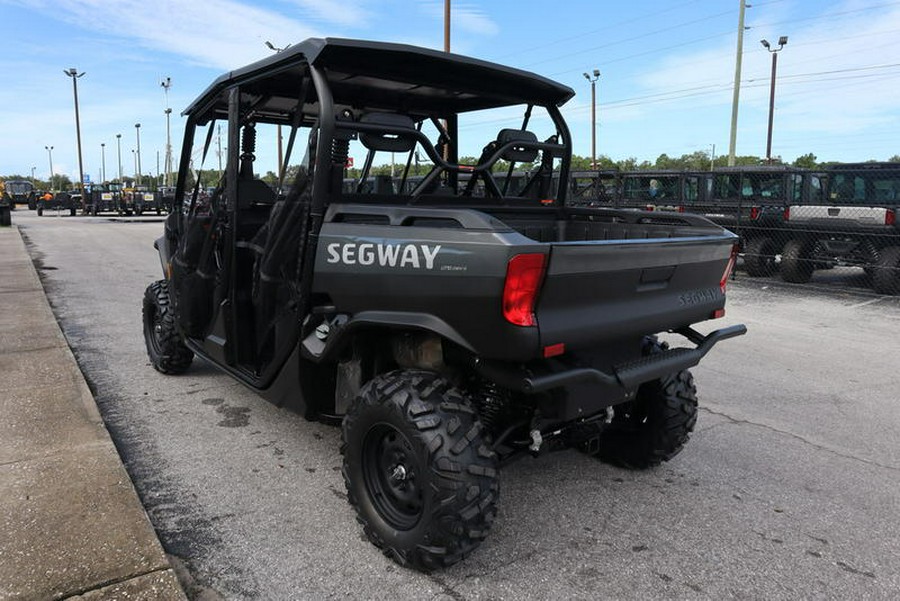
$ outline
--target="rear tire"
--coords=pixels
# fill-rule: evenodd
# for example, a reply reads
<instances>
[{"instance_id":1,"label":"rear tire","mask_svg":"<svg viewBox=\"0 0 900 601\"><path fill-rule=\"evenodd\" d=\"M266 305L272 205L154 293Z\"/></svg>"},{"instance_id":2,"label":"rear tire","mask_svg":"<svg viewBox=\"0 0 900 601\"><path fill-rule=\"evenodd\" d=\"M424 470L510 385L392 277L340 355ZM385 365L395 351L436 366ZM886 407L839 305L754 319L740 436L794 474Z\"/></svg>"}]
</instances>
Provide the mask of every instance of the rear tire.
<instances>
[{"instance_id":1,"label":"rear tire","mask_svg":"<svg viewBox=\"0 0 900 601\"><path fill-rule=\"evenodd\" d=\"M891 246L880 251L874 269L871 274L873 287L875 291L884 294L900 294L900 247L896 246Z\"/></svg>"},{"instance_id":2,"label":"rear tire","mask_svg":"<svg viewBox=\"0 0 900 601\"><path fill-rule=\"evenodd\" d=\"M40 206L38 206L36 210L37 212L37 216L39 216L39 217L43 215L43 208Z\"/></svg>"},{"instance_id":3,"label":"rear tire","mask_svg":"<svg viewBox=\"0 0 900 601\"><path fill-rule=\"evenodd\" d=\"M487 535L494 521L499 490L497 456L485 443L481 424L467 399L444 378L435 373L417 370L401 370L375 377L363 389L344 418L342 432L343 475L350 504L354 509L368 539L386 555L401 565L424 571L450 566L472 553Z\"/></svg>"},{"instance_id":4,"label":"rear tire","mask_svg":"<svg viewBox=\"0 0 900 601\"><path fill-rule=\"evenodd\" d=\"M781 271L782 278L787 282L798 283L805 283L809 282L816 266L810 257L812 245L800 240L792 239L787 242L782 252Z\"/></svg>"},{"instance_id":5,"label":"rear tire","mask_svg":"<svg viewBox=\"0 0 900 601\"><path fill-rule=\"evenodd\" d=\"M0 207L0 226L4 227L11 226L11 212L9 207Z\"/></svg>"},{"instance_id":6,"label":"rear tire","mask_svg":"<svg viewBox=\"0 0 900 601\"><path fill-rule=\"evenodd\" d=\"M745 244L744 251L744 266L748 275L752 277L764 277L771 276L776 270L777 266L775 261L775 257L777 249L774 241L768 237L758 237L750 240Z\"/></svg>"},{"instance_id":7,"label":"rear tire","mask_svg":"<svg viewBox=\"0 0 900 601\"><path fill-rule=\"evenodd\" d=\"M167 280L160 280L148 286L145 292L143 302L143 329L148 355L154 368L165 374L180 374L187 370L193 360L193 353L184 343L181 335L176 326Z\"/></svg>"},{"instance_id":8,"label":"rear tire","mask_svg":"<svg viewBox=\"0 0 900 601\"><path fill-rule=\"evenodd\" d=\"M615 406L614 419L600 435L597 457L604 462L631 469L645 469L656 466L671 459L681 452L689 439L697 420L697 397L692 375L688 370L683 370L640 385L634 400ZM644 339L643 352L645 356L661 352L667 348L667 344L659 342L655 337L648 337Z\"/></svg>"}]
</instances>

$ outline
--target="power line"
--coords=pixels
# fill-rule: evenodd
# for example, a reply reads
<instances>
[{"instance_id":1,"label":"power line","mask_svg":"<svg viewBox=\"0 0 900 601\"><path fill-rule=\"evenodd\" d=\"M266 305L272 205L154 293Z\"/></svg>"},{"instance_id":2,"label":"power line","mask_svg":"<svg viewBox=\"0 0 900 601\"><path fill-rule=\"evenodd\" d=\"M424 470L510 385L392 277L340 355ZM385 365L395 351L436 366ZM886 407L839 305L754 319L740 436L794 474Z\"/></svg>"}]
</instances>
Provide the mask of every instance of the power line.
<instances>
[{"instance_id":1,"label":"power line","mask_svg":"<svg viewBox=\"0 0 900 601\"><path fill-rule=\"evenodd\" d=\"M752 29L788 24L794 24L798 23L825 19L868 11L888 7L900 5L900 1L896 2L890 2L856 9L827 13L813 17L801 18L794 18L782 21L760 24L762 25L751 25Z\"/></svg>"},{"instance_id":2,"label":"power line","mask_svg":"<svg viewBox=\"0 0 900 601\"><path fill-rule=\"evenodd\" d=\"M565 42L596 34L606 30L615 29L628 24L639 21L644 21L649 18L677 10L696 3L701 0L691 0L664 10L648 13L599 28L545 43L535 46L520 49L512 53L501 55L497 58L501 59L511 56L518 56L525 52L553 46Z\"/></svg>"},{"instance_id":3,"label":"power line","mask_svg":"<svg viewBox=\"0 0 900 601\"><path fill-rule=\"evenodd\" d=\"M684 22L660 29L655 30L639 35L610 42L593 47L542 60L524 65L527 68L541 64L571 57L577 55L595 51L600 49L618 45L648 37L690 25L718 18L724 15L731 14L732 11L726 11L693 20Z\"/></svg>"}]
</instances>

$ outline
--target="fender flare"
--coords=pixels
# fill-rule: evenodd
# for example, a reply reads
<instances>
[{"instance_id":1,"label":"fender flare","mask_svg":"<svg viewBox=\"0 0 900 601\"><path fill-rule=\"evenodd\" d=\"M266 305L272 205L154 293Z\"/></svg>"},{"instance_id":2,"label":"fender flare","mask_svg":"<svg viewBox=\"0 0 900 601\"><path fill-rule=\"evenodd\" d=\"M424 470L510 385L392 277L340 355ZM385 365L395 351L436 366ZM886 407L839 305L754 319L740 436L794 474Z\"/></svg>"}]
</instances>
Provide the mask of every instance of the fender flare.
<instances>
[{"instance_id":1,"label":"fender flare","mask_svg":"<svg viewBox=\"0 0 900 601\"><path fill-rule=\"evenodd\" d=\"M336 327L332 327L327 339L323 341L318 338L314 331L301 342L303 356L308 359L317 363L333 360L352 340L355 334L365 330L385 328L396 330L415 330L433 333L456 344L474 354L476 353L475 349L458 331L445 321L430 314L411 312L379 311L364 311L353 316L347 321Z\"/></svg>"}]
</instances>

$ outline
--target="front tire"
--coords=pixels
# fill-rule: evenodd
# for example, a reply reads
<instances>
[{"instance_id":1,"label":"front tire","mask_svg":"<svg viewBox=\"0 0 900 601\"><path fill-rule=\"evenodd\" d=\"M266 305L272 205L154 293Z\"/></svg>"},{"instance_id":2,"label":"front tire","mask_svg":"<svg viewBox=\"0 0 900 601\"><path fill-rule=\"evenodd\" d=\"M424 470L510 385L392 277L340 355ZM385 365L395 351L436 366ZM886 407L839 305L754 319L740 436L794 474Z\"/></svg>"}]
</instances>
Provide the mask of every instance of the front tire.
<instances>
[{"instance_id":1,"label":"front tire","mask_svg":"<svg viewBox=\"0 0 900 601\"><path fill-rule=\"evenodd\" d=\"M875 291L884 294L900 294L900 247L896 246L886 248L879 252L875 267L871 274L873 287Z\"/></svg>"},{"instance_id":2,"label":"front tire","mask_svg":"<svg viewBox=\"0 0 900 601\"><path fill-rule=\"evenodd\" d=\"M439 374L419 370L401 370L375 377L363 389L344 418L342 432L343 475L350 503L369 540L397 563L423 571L450 566L472 553L487 535L494 521L499 490L497 456L485 443L482 425L466 398Z\"/></svg>"},{"instance_id":3,"label":"front tire","mask_svg":"<svg viewBox=\"0 0 900 601\"><path fill-rule=\"evenodd\" d=\"M9 207L0 207L0 226L4 227L11 226L11 213Z\"/></svg>"},{"instance_id":4,"label":"front tire","mask_svg":"<svg viewBox=\"0 0 900 601\"><path fill-rule=\"evenodd\" d=\"M148 286L145 292L143 302L143 330L148 354L152 367L165 374L180 374L187 370L193 360L193 352L184 343L181 334L177 329L167 280L160 280Z\"/></svg>"},{"instance_id":5,"label":"front tire","mask_svg":"<svg viewBox=\"0 0 900 601\"><path fill-rule=\"evenodd\" d=\"M599 447L596 456L604 462L632 469L645 469L656 466L671 459L681 452L689 439L697 420L697 397L692 375L689 370L683 370L643 384L639 387L635 399L616 406L613 420L600 436ZM655 337L647 337L644 341L643 355L658 354L667 348L667 344L659 342Z\"/></svg>"},{"instance_id":6,"label":"front tire","mask_svg":"<svg viewBox=\"0 0 900 601\"><path fill-rule=\"evenodd\" d=\"M37 216L39 216L39 217L43 215L43 207L39 206L38 206L36 210L37 212Z\"/></svg>"},{"instance_id":7,"label":"front tire","mask_svg":"<svg viewBox=\"0 0 900 601\"><path fill-rule=\"evenodd\" d=\"M744 249L744 264L747 274L752 277L764 277L771 276L776 270L775 254L777 249L775 243L770 237L755 237L747 242Z\"/></svg>"},{"instance_id":8,"label":"front tire","mask_svg":"<svg viewBox=\"0 0 900 601\"><path fill-rule=\"evenodd\" d=\"M792 239L787 242L782 252L781 271L782 277L786 282L799 283L806 283L810 281L816 264L811 260L812 245L800 240Z\"/></svg>"}]
</instances>

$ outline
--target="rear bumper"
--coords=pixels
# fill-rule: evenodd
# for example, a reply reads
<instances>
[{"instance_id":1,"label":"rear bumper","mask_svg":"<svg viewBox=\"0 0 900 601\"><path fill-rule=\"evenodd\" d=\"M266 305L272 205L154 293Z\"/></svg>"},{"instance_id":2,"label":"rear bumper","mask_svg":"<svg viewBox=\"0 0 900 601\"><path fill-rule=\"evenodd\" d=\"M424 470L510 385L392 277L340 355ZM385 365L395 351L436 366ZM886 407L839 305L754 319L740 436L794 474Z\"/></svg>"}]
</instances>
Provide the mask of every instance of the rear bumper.
<instances>
[{"instance_id":1,"label":"rear bumper","mask_svg":"<svg viewBox=\"0 0 900 601\"><path fill-rule=\"evenodd\" d=\"M695 366L718 342L745 334L747 330L746 325L740 324L713 331L705 336L689 327L676 331L695 344L695 348L675 348L615 366L610 373L592 368L576 368L545 375L533 376L516 367L485 361L477 361L476 368L482 375L506 388L530 394L581 384L598 384L633 389L645 382Z\"/></svg>"}]
</instances>

